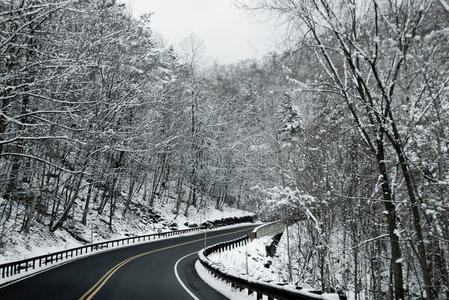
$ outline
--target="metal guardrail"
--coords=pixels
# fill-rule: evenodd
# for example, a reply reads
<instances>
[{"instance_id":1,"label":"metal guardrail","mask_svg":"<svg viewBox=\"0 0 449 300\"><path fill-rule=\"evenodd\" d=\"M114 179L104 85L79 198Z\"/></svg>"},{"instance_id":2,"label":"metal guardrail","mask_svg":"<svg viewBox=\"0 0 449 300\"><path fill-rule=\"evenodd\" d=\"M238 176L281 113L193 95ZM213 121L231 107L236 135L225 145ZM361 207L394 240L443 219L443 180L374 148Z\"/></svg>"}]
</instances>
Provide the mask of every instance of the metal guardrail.
<instances>
[{"instance_id":1,"label":"metal guardrail","mask_svg":"<svg viewBox=\"0 0 449 300\"><path fill-rule=\"evenodd\" d=\"M37 267L46 266L62 260L67 260L84 254L96 252L109 248L125 245L133 244L137 242L155 240L160 238L174 236L203 229L205 227L197 227L195 228L150 234L146 235L131 237L101 242L78 247L34 257L22 260L10 262L4 264L0 264L0 272L1 278L6 278L14 275L19 274L23 271L33 270Z\"/></svg>"},{"instance_id":2,"label":"metal guardrail","mask_svg":"<svg viewBox=\"0 0 449 300\"><path fill-rule=\"evenodd\" d=\"M237 239L216 244L201 250L198 255L200 263L215 277L217 277L230 284L232 288L238 289L241 291L247 289L249 295L256 293L257 299L263 299L263 295L267 296L268 300L278 299L283 300L291 300L296 299L301 300L305 300L328 299L328 297L321 295L321 292L308 292L285 287L272 283L245 279L226 272L221 269L221 265L213 262L206 257L213 253L219 253L233 249L245 245L254 238L254 233L257 229L246 236L243 236ZM340 299L346 299L346 298L340 296Z\"/></svg>"}]
</instances>

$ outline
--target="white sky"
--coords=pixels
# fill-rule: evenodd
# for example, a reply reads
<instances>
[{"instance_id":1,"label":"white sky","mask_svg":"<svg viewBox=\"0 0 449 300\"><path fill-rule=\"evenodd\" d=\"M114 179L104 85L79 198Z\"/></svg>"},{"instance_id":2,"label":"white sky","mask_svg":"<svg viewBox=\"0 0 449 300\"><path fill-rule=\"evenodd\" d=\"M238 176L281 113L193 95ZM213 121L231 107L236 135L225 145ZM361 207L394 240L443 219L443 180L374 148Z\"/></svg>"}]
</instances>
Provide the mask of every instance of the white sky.
<instances>
[{"instance_id":1,"label":"white sky","mask_svg":"<svg viewBox=\"0 0 449 300\"><path fill-rule=\"evenodd\" d=\"M220 63L232 63L247 58L259 58L268 52L275 49L281 40L281 34L275 31L275 22L268 22L266 18L256 17L234 6L233 0L121 0L128 3L134 16L138 16L148 12L155 12L152 17L153 31L158 32L167 42L176 46L179 42L193 32L204 41L206 48L206 55L216 60Z\"/></svg>"}]
</instances>

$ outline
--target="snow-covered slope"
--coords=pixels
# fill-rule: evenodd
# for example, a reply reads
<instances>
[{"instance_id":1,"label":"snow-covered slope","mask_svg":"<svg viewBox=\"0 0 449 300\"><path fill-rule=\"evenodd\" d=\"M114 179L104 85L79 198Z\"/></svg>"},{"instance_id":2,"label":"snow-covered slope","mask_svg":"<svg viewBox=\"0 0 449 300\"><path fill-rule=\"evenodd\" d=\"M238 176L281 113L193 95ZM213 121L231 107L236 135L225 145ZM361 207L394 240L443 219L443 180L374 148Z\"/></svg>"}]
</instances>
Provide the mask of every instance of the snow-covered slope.
<instances>
[{"instance_id":1,"label":"snow-covered slope","mask_svg":"<svg viewBox=\"0 0 449 300\"><path fill-rule=\"evenodd\" d=\"M181 213L177 216L172 212L174 203L157 203L157 209L150 209L141 203L137 202L131 205L127 213L123 215L123 207L119 206L116 212L112 228L108 224L109 220L107 214L98 215L97 211L91 211L87 219L87 224L83 225L80 221L82 217L82 212L80 208L71 213L62 228L50 233L48 223L35 221L28 235L20 232L21 219L11 219L6 223L1 237L0 258L0 263L17 260L79 246L87 243L100 241L153 233L163 231L193 227L205 222L234 217L253 216L253 213L228 207L218 210L212 206L200 209L190 206L188 217ZM183 204L180 211L184 212L185 208ZM23 216L24 211L18 214Z\"/></svg>"}]
</instances>

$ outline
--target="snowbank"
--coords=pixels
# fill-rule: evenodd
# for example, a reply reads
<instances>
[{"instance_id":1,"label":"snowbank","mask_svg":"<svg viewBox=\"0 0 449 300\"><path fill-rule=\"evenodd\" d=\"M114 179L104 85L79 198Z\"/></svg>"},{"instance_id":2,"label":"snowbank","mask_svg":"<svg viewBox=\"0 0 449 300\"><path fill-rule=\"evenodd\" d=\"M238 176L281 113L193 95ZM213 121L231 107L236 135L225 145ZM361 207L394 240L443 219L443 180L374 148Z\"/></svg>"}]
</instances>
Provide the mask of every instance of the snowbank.
<instances>
[{"instance_id":1,"label":"snowbank","mask_svg":"<svg viewBox=\"0 0 449 300\"><path fill-rule=\"evenodd\" d=\"M65 222L63 227L51 233L47 225L35 221L28 234L24 234L19 231L18 220L9 220L2 238L3 246L0 250L0 264L59 251L84 245L91 242L95 243L109 240L179 229L185 229L209 221L213 221L233 217L253 216L253 213L226 207L221 211L210 207L199 211L193 207L189 212L188 218L182 214L177 216L171 212L172 205L164 205L159 209L149 210L137 205L129 210L125 216L118 212L111 229L108 224L106 216L100 216L95 212L90 212L86 226L76 221L82 218L81 211L77 211Z\"/></svg>"},{"instance_id":2,"label":"snowbank","mask_svg":"<svg viewBox=\"0 0 449 300\"><path fill-rule=\"evenodd\" d=\"M298 293L302 293L308 297L319 299L325 299L332 300L339 299L338 294L326 294L318 295L310 293L313 289L303 287L301 290L297 290L296 285L287 283L283 278L281 273L271 268L271 258L266 255L266 247L272 243L272 237L266 236L259 239L255 239L251 242L248 242L245 246L241 246L227 251L211 253L207 258L211 261L211 265L220 269L223 273L244 279L249 282L262 283L268 286L276 286L277 289L294 290ZM200 259L205 259L200 252Z\"/></svg>"}]
</instances>

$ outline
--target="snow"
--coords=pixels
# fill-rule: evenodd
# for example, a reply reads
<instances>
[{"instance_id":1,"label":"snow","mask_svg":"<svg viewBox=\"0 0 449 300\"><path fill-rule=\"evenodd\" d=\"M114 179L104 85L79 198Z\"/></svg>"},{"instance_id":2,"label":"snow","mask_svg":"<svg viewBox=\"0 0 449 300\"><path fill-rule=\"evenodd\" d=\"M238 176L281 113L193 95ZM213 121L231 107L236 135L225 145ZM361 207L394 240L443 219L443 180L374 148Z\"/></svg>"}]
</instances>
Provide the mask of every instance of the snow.
<instances>
[{"instance_id":1,"label":"snow","mask_svg":"<svg viewBox=\"0 0 449 300\"><path fill-rule=\"evenodd\" d=\"M62 227L54 232L49 231L49 216L40 220L34 219L29 231L26 235L21 230L22 220L24 219L25 211L22 205L14 204L11 209L15 212L15 218L9 218L0 229L0 264L38 256L78 247L92 243L96 243L130 237L190 228L205 222L235 217L254 216L254 213L225 206L221 209L215 209L215 201L205 201L206 207L196 207L190 205L187 216L183 215L186 210L186 198L181 203L178 216L173 211L176 199L170 198L166 199L154 198L154 209L149 208L148 202L143 200L143 188L140 193L133 195L129 208L125 213L124 201L117 201L116 210L113 221L113 227L109 226L109 204L104 208L104 212L101 216L93 207L98 207L99 202L92 202L85 226L80 222L83 216L84 200L87 192L85 188L80 194ZM9 277L0 281L1 284L40 271L36 269L32 272L24 272L13 277ZM246 223L217 228L217 230L248 225L253 223ZM127 186L123 187L122 197L127 197ZM47 269L56 266L52 264L44 267ZM67 259L57 263L67 263ZM191 234L197 234L200 232L192 232ZM103 251L110 251L110 248ZM99 251L92 254L103 252Z\"/></svg>"},{"instance_id":2,"label":"snow","mask_svg":"<svg viewBox=\"0 0 449 300\"><path fill-rule=\"evenodd\" d=\"M196 231L184 233L176 236L164 237L159 238L155 240L148 241L137 241L132 244L119 245L112 248L107 248L91 253L85 253L73 258L64 259L53 263L46 266L37 267L33 270L29 270L28 272L22 271L22 273L13 275L6 278L0 278L0 285L19 279L26 278L44 271L49 270L54 268L77 260L82 258L107 252L122 248L132 247L141 244L145 244L152 243L163 240L175 239L181 236L188 236L200 234L205 231L209 232L213 232L222 230L227 229L243 227L250 225L254 225L254 223L241 223L237 224L229 225L217 228L204 230L204 229ZM46 254L63 250L64 249L58 249L57 246L49 246L51 247L46 247L39 248L35 255L29 256L30 257ZM76 246L67 248L66 249L77 247L79 246L77 244Z\"/></svg>"},{"instance_id":3,"label":"snow","mask_svg":"<svg viewBox=\"0 0 449 300\"><path fill-rule=\"evenodd\" d=\"M230 299L241 300L255 299L256 296L254 292L252 295L248 295L246 290L241 291L233 289L231 289L230 285L223 281L217 278L213 277L203 265L197 260L195 263L195 269L200 278L207 284L214 289L226 297Z\"/></svg>"},{"instance_id":4,"label":"snow","mask_svg":"<svg viewBox=\"0 0 449 300\"><path fill-rule=\"evenodd\" d=\"M248 275L255 280L272 281L278 281L277 275L270 272L263 266L268 260L265 254L265 245L269 244L271 240L271 237L268 236L256 239L244 246L232 249L232 250L219 253L214 253L208 256L208 257L212 262L220 264L226 267L227 271L237 274L246 274L246 261L248 261ZM249 260L245 260L247 256Z\"/></svg>"},{"instance_id":5,"label":"snow","mask_svg":"<svg viewBox=\"0 0 449 300\"><path fill-rule=\"evenodd\" d=\"M177 216L179 217L172 219L178 223L180 229L184 229L189 228L183 224L187 222L199 224L204 222L209 221L217 220L232 217L242 217L250 215L254 215L254 213L249 212L229 207L225 207L221 210L216 209L213 207L208 207L199 211L194 207L192 206L189 212L188 217L185 217L183 213Z\"/></svg>"},{"instance_id":6,"label":"snow","mask_svg":"<svg viewBox=\"0 0 449 300\"><path fill-rule=\"evenodd\" d=\"M434 215L436 213L435 210L430 209L426 209L425 214L428 215Z\"/></svg>"},{"instance_id":7,"label":"snow","mask_svg":"<svg viewBox=\"0 0 449 300\"><path fill-rule=\"evenodd\" d=\"M210 207L199 210L191 205L187 218L183 213L185 209L184 203L181 207L180 213L177 217L171 212L174 206L171 202L160 204L157 199L155 205L158 209L152 211L161 217L160 221L153 223L148 216L148 209L138 202L123 217L123 206L118 206L112 229L106 224L108 220L106 215L98 215L96 211L89 212L87 226L73 220L81 220L82 216L81 205L77 205L73 214L67 219L62 228L51 233L46 225L35 221L28 234L24 234L19 231L18 220L11 219L6 223L0 241L4 245L0 249L0 264L59 251L88 244L93 236L93 243L133 236L155 233L162 231L170 231L170 225L176 223L178 229L187 229L189 224L199 224L203 222L217 220L230 217L241 217L255 214L226 206L221 210Z\"/></svg>"},{"instance_id":8,"label":"snow","mask_svg":"<svg viewBox=\"0 0 449 300\"><path fill-rule=\"evenodd\" d=\"M251 282L261 282L270 285L275 285L279 288L298 291L294 284L288 284L286 280L283 279L280 272L271 266L268 269L265 265L273 258L267 257L265 247L271 243L273 237L267 236L261 238L255 239L247 244L246 246L242 246L226 251L219 253L212 253L205 259L209 259L214 266L219 268L223 272L238 277L243 278ZM317 299L339 299L338 295L334 294L324 294L320 296L308 293L311 289L303 287L300 292L302 293L306 293L311 296L317 296Z\"/></svg>"},{"instance_id":9,"label":"snow","mask_svg":"<svg viewBox=\"0 0 449 300\"><path fill-rule=\"evenodd\" d=\"M396 260L397 265L398 264L402 264L404 262L404 258L402 257Z\"/></svg>"},{"instance_id":10,"label":"snow","mask_svg":"<svg viewBox=\"0 0 449 300\"><path fill-rule=\"evenodd\" d=\"M112 248L107 248L90 253L84 253L72 258L63 259L48 265L47 266L43 265L40 267L37 266L34 270L30 269L30 270L26 272L22 269L22 273L13 275L6 278L0 278L0 285L6 284L9 282L15 281L19 279L24 279L34 275L66 264L83 258L107 252L115 250L121 248L133 247L139 244L152 243L156 241L178 238L177 237L181 236L185 236L194 235L200 233L200 230L195 232L185 233L179 236L163 237L156 240L148 241L136 241L135 243L116 246ZM38 254L30 256L31 257L46 254L63 250L64 249L57 249L54 247L44 247L38 249L40 250L35 252ZM40 249L41 251L49 250L51 251L41 253Z\"/></svg>"}]
</instances>

